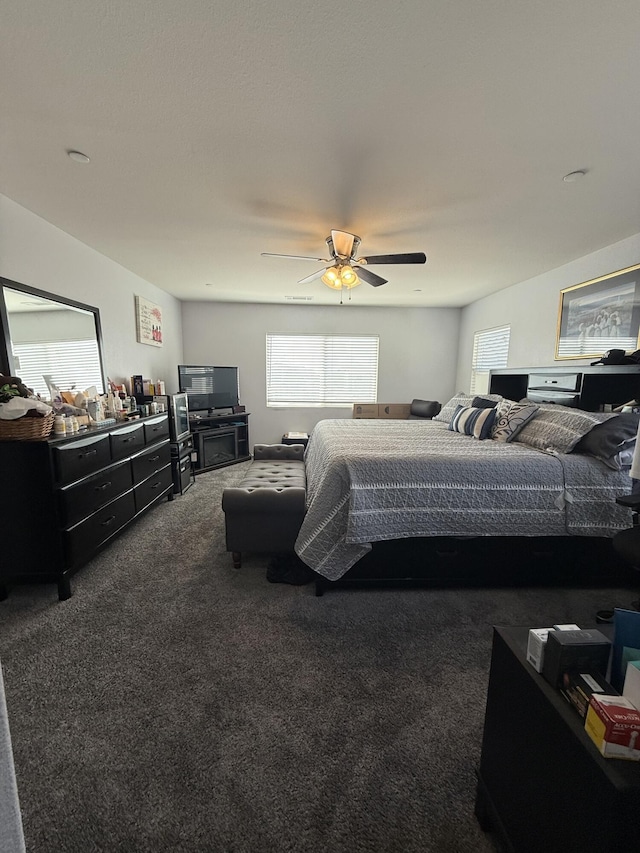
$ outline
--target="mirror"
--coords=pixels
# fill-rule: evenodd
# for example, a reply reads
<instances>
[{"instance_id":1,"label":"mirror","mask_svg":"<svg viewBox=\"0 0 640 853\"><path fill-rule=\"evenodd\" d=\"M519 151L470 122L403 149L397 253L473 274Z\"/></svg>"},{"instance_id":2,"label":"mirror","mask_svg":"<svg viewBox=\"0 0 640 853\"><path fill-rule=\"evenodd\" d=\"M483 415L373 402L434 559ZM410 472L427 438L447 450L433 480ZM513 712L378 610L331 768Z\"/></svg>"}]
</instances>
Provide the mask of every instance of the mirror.
<instances>
[{"instance_id":1,"label":"mirror","mask_svg":"<svg viewBox=\"0 0 640 853\"><path fill-rule=\"evenodd\" d=\"M0 349L0 372L20 377L26 386L46 399L50 396L45 376L50 376L53 383L61 390L83 390L94 385L101 395L106 389L99 309L80 303L0 277L0 328L3 345Z\"/></svg>"}]
</instances>

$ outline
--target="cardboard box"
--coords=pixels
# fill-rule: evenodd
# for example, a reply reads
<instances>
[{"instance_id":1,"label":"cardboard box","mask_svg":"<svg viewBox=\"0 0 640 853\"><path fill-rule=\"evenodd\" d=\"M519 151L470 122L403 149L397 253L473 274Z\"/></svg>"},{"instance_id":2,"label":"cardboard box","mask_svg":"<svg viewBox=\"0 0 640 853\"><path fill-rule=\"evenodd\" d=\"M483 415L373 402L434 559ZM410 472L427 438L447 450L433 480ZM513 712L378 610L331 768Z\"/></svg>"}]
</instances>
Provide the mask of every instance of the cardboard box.
<instances>
[{"instance_id":1,"label":"cardboard box","mask_svg":"<svg viewBox=\"0 0 640 853\"><path fill-rule=\"evenodd\" d=\"M626 697L594 694L591 698L585 722L585 730L603 756L609 758L619 758L640 761L640 713Z\"/></svg>"},{"instance_id":2,"label":"cardboard box","mask_svg":"<svg viewBox=\"0 0 640 853\"><path fill-rule=\"evenodd\" d=\"M585 672L597 672L604 676L607 672L611 646L611 641L596 629L582 630L553 631L549 632L545 650L542 673L544 678L556 689L560 688L564 673L570 670Z\"/></svg>"},{"instance_id":3,"label":"cardboard box","mask_svg":"<svg viewBox=\"0 0 640 853\"><path fill-rule=\"evenodd\" d=\"M384 419L406 419L409 417L411 406L410 404L378 404L378 417Z\"/></svg>"},{"instance_id":4,"label":"cardboard box","mask_svg":"<svg viewBox=\"0 0 640 853\"><path fill-rule=\"evenodd\" d=\"M353 418L386 419L407 419L410 413L411 405L402 403L375 403L359 404L353 404Z\"/></svg>"},{"instance_id":5,"label":"cardboard box","mask_svg":"<svg viewBox=\"0 0 640 853\"><path fill-rule=\"evenodd\" d=\"M372 418L374 419L378 417L378 404L353 404L353 418Z\"/></svg>"},{"instance_id":6,"label":"cardboard box","mask_svg":"<svg viewBox=\"0 0 640 853\"><path fill-rule=\"evenodd\" d=\"M564 674L560 691L563 696L580 715L585 720L590 704L591 696L595 694L606 695L617 695L617 691L598 673L582 673L575 671L569 671Z\"/></svg>"},{"instance_id":7,"label":"cardboard box","mask_svg":"<svg viewBox=\"0 0 640 853\"><path fill-rule=\"evenodd\" d=\"M544 652L546 645L549 632L555 630L552 628L529 629L527 652L527 660L534 668L537 672L541 673L543 668Z\"/></svg>"},{"instance_id":8,"label":"cardboard box","mask_svg":"<svg viewBox=\"0 0 640 853\"><path fill-rule=\"evenodd\" d=\"M629 699L636 709L640 709L640 660L628 661L622 694L625 698Z\"/></svg>"}]
</instances>

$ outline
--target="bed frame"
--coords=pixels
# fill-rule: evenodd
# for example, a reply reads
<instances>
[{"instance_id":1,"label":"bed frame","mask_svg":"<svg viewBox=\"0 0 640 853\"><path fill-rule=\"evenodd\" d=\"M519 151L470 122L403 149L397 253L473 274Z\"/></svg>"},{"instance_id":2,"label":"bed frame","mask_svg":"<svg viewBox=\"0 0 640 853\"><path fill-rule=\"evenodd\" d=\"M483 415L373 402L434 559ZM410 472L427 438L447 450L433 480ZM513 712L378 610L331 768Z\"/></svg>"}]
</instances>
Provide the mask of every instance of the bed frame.
<instances>
[{"instance_id":1,"label":"bed frame","mask_svg":"<svg viewBox=\"0 0 640 853\"><path fill-rule=\"evenodd\" d=\"M549 585L594 586L637 585L637 574L615 556L609 538L552 536L527 538L525 549L519 537L478 537L466 539L438 537L373 542L372 550L338 580L333 582L317 574L314 593L319 596L329 589L362 586L456 586ZM489 379L489 391L517 401L525 397L538 402L548 402L576 407L589 411L606 411L640 398L640 365L618 366L578 366L570 365L541 368L521 368L492 370ZM513 567L504 568L505 553L518 559L518 573L514 578Z\"/></svg>"}]
</instances>

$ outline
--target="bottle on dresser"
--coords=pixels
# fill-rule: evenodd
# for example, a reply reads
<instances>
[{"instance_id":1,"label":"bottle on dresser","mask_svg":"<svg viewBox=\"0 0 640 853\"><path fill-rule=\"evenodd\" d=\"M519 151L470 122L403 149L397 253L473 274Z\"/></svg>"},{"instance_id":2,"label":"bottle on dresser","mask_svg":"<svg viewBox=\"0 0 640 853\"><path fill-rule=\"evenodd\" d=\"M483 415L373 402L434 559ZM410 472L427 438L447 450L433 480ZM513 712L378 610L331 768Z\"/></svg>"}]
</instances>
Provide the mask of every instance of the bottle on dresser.
<instances>
[{"instance_id":1,"label":"bottle on dresser","mask_svg":"<svg viewBox=\"0 0 640 853\"><path fill-rule=\"evenodd\" d=\"M63 436L67 433L66 424L66 419L64 415L56 415L54 418L54 435L59 436Z\"/></svg>"}]
</instances>

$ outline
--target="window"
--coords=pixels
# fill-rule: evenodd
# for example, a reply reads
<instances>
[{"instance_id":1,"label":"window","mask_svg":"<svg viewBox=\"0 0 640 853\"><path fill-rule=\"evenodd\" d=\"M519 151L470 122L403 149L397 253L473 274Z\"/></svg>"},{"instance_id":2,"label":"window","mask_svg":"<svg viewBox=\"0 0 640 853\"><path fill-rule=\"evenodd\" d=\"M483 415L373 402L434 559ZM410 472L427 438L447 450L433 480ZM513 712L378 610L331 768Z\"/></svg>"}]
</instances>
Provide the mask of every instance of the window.
<instances>
[{"instance_id":1,"label":"window","mask_svg":"<svg viewBox=\"0 0 640 853\"><path fill-rule=\"evenodd\" d=\"M472 394L478 394L487 393L489 386L489 371L492 369L507 368L510 337L510 325L476 332L474 338L470 392Z\"/></svg>"},{"instance_id":2,"label":"window","mask_svg":"<svg viewBox=\"0 0 640 853\"><path fill-rule=\"evenodd\" d=\"M378 355L379 343L378 336L365 335L283 334L267 334L267 407L349 407L355 402L377 402Z\"/></svg>"},{"instance_id":3,"label":"window","mask_svg":"<svg viewBox=\"0 0 640 853\"><path fill-rule=\"evenodd\" d=\"M103 385L98 348L96 339L87 339L13 344L13 353L18 375L25 385L47 400L50 395L44 376L51 375L52 382L63 391L75 388L78 392L95 385L100 390Z\"/></svg>"}]
</instances>

